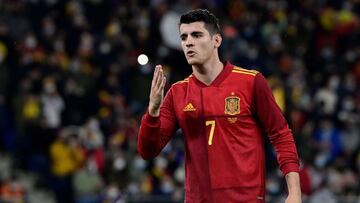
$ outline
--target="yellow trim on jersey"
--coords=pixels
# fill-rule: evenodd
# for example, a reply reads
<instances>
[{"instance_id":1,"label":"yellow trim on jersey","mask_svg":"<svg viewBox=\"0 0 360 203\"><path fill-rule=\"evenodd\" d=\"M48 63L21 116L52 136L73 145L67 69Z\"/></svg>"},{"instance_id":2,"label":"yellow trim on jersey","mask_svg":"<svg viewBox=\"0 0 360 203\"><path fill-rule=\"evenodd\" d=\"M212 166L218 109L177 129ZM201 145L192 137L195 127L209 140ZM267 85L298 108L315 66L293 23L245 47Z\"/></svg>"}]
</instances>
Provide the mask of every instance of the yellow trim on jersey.
<instances>
[{"instance_id":1,"label":"yellow trim on jersey","mask_svg":"<svg viewBox=\"0 0 360 203\"><path fill-rule=\"evenodd\" d=\"M249 75L256 76L257 73L251 72L242 71L236 70L232 70L232 72L237 73L245 74Z\"/></svg>"},{"instance_id":2,"label":"yellow trim on jersey","mask_svg":"<svg viewBox=\"0 0 360 203\"><path fill-rule=\"evenodd\" d=\"M259 72L255 70L250 70L238 67L234 67L233 70L247 72L256 74Z\"/></svg>"},{"instance_id":3,"label":"yellow trim on jersey","mask_svg":"<svg viewBox=\"0 0 360 203\"><path fill-rule=\"evenodd\" d=\"M173 84L174 85L188 82L190 81L186 80L181 80L183 81L179 81Z\"/></svg>"},{"instance_id":4,"label":"yellow trim on jersey","mask_svg":"<svg viewBox=\"0 0 360 203\"><path fill-rule=\"evenodd\" d=\"M193 76L191 75L189 76L183 80L179 81L174 83L173 85L178 84L189 82L189 78Z\"/></svg>"}]
</instances>

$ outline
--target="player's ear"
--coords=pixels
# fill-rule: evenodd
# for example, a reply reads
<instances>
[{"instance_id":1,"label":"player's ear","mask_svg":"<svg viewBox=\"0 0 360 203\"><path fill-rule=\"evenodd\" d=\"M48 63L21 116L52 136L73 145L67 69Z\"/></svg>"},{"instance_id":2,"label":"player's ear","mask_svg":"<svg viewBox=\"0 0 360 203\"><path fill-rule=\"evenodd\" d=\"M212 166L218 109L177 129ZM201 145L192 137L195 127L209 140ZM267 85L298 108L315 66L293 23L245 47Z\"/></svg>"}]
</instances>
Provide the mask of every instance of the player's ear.
<instances>
[{"instance_id":1,"label":"player's ear","mask_svg":"<svg viewBox=\"0 0 360 203\"><path fill-rule=\"evenodd\" d=\"M215 48L221 47L220 46L222 42L222 36L220 34L216 34L212 37L214 37L215 45L214 44Z\"/></svg>"}]
</instances>

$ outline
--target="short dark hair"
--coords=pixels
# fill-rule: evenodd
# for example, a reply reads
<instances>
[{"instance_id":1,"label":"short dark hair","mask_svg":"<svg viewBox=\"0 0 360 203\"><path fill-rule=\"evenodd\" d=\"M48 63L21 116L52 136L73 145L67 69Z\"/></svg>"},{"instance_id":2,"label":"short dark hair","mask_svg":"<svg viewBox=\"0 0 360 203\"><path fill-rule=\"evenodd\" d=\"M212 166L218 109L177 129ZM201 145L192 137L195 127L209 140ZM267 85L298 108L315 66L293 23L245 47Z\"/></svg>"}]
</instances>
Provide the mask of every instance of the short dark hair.
<instances>
[{"instance_id":1,"label":"short dark hair","mask_svg":"<svg viewBox=\"0 0 360 203\"><path fill-rule=\"evenodd\" d=\"M205 23L205 27L209 32L211 34L220 34L220 27L218 18L212 13L206 9L195 9L197 10L193 10L186 13L181 16L179 26L182 24L187 24L195 22L203 22Z\"/></svg>"}]
</instances>

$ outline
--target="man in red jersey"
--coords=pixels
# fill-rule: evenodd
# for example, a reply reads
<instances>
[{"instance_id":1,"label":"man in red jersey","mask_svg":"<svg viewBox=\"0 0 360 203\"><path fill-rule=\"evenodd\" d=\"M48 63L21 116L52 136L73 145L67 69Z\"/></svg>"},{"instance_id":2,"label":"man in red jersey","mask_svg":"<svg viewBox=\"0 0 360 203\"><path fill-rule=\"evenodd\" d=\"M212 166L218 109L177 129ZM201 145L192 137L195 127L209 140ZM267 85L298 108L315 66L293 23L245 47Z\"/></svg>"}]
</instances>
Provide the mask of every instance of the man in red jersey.
<instances>
[{"instance_id":1,"label":"man in red jersey","mask_svg":"<svg viewBox=\"0 0 360 203\"><path fill-rule=\"evenodd\" d=\"M289 192L285 203L301 203L301 194L299 180L299 162L295 144L290 129L279 108L275 102L270 89L261 73L237 67L227 62L222 63L219 58L218 49L222 41L218 19L207 10L199 9L187 13L181 16L179 28L182 48L188 63L192 66L193 73L187 78L172 85L164 98L164 87L166 82L161 65L156 66L152 82L148 112L143 116L138 136L138 152L145 159L151 159L158 155L171 138L177 128L181 128L184 136L186 157L185 202L190 203L244 202L249 203L265 202L265 165L263 133L268 136L277 153L277 158L281 171L285 176Z\"/></svg>"}]
</instances>

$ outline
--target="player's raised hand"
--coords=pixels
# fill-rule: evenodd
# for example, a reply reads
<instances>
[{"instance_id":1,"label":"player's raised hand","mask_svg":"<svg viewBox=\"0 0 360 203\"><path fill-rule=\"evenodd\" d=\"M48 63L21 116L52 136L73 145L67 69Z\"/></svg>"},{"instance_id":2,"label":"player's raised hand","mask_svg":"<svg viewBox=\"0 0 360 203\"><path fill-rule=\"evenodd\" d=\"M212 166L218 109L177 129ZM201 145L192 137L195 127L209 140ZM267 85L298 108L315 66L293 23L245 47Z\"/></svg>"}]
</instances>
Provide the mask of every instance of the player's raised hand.
<instances>
[{"instance_id":1,"label":"player's raised hand","mask_svg":"<svg viewBox=\"0 0 360 203\"><path fill-rule=\"evenodd\" d=\"M160 112L160 107L163 100L164 94L164 89L166 81L166 79L164 76L163 70L161 65L157 65L155 68L155 69L152 81L150 94L149 99L149 114L153 116L159 116Z\"/></svg>"}]
</instances>

